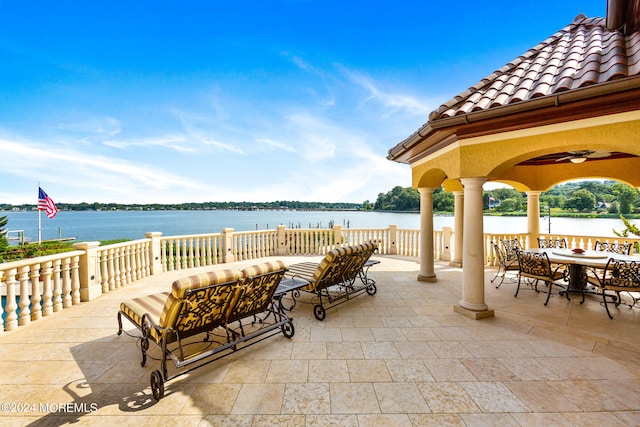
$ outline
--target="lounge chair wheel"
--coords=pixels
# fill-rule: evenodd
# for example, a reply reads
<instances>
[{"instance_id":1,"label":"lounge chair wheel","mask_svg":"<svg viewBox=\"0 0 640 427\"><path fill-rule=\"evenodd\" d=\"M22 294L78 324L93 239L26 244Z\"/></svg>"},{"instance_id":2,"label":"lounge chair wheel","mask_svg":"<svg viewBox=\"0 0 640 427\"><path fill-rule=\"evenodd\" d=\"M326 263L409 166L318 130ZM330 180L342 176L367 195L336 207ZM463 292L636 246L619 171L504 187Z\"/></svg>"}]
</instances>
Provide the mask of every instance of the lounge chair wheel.
<instances>
[{"instance_id":1,"label":"lounge chair wheel","mask_svg":"<svg viewBox=\"0 0 640 427\"><path fill-rule=\"evenodd\" d=\"M151 375L151 387L152 393L154 398L158 401L164 396L164 381L161 372L158 370L154 370Z\"/></svg>"},{"instance_id":2,"label":"lounge chair wheel","mask_svg":"<svg viewBox=\"0 0 640 427\"><path fill-rule=\"evenodd\" d=\"M284 336L287 338L292 338L295 332L295 329L292 322L290 321L281 326L282 331Z\"/></svg>"},{"instance_id":3,"label":"lounge chair wheel","mask_svg":"<svg viewBox=\"0 0 640 427\"><path fill-rule=\"evenodd\" d=\"M324 308L320 305L315 305L314 308L314 315L316 319L321 321L325 319L326 315L326 312Z\"/></svg>"},{"instance_id":4,"label":"lounge chair wheel","mask_svg":"<svg viewBox=\"0 0 640 427\"><path fill-rule=\"evenodd\" d=\"M373 295L376 294L377 290L376 286L372 284L368 286L367 285L366 291L369 295Z\"/></svg>"}]
</instances>

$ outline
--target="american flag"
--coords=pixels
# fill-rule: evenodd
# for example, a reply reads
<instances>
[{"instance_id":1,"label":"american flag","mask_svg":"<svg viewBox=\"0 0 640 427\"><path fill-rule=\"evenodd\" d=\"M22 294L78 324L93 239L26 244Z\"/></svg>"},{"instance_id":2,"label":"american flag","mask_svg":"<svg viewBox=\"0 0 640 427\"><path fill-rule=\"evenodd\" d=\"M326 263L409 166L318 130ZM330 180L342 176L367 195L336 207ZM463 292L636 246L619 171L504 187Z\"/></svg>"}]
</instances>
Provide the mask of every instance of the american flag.
<instances>
[{"instance_id":1,"label":"american flag","mask_svg":"<svg viewBox=\"0 0 640 427\"><path fill-rule=\"evenodd\" d=\"M45 210L47 217L51 218L55 217L58 211L56 205L52 199L39 187L38 206L38 210Z\"/></svg>"}]
</instances>

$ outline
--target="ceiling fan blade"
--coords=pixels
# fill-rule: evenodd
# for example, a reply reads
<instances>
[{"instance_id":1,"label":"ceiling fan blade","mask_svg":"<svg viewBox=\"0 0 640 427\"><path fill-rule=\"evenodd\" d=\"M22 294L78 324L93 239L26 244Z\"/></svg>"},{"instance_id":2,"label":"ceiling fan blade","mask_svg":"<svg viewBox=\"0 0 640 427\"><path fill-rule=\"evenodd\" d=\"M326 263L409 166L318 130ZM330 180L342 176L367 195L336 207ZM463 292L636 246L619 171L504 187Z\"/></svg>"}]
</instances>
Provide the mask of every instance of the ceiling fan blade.
<instances>
[{"instance_id":1,"label":"ceiling fan blade","mask_svg":"<svg viewBox=\"0 0 640 427\"><path fill-rule=\"evenodd\" d=\"M606 151L595 151L590 154L589 154L584 157L593 158L603 158L608 157L612 154L610 152Z\"/></svg>"},{"instance_id":2,"label":"ceiling fan blade","mask_svg":"<svg viewBox=\"0 0 640 427\"><path fill-rule=\"evenodd\" d=\"M559 162L567 160L569 160L576 157L577 156L567 156L560 158L556 160L555 161L555 162Z\"/></svg>"}]
</instances>

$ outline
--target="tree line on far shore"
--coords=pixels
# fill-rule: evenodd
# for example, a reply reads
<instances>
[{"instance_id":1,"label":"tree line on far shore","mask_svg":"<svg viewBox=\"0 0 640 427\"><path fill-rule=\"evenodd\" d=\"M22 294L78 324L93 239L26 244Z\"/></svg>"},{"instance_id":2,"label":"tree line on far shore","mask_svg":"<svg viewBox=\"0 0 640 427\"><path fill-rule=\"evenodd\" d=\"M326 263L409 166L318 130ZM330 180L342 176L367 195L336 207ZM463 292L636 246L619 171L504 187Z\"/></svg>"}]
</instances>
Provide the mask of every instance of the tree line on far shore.
<instances>
[{"instance_id":1,"label":"tree line on far shore","mask_svg":"<svg viewBox=\"0 0 640 427\"><path fill-rule=\"evenodd\" d=\"M555 186L548 191L541 193L540 198L540 204L541 210L548 212L552 211L556 214L587 214L632 215L640 211L640 193L637 189L620 182L608 180L604 181L590 181L572 182ZM507 215L527 213L527 195L512 188L500 188L484 191L483 195L484 211ZM388 211L420 211L420 196L418 190L408 187L397 186L386 193L381 193L370 209ZM433 210L437 213L454 213L454 195L439 188L433 192Z\"/></svg>"},{"instance_id":2,"label":"tree line on far shore","mask_svg":"<svg viewBox=\"0 0 640 427\"><path fill-rule=\"evenodd\" d=\"M58 210L76 211L99 210L247 210L272 209L327 210L361 210L415 212L420 211L420 196L418 190L410 187L397 186L386 193L379 193L374 204L367 200L362 203L284 201L262 202L214 202L166 204L76 203L57 203ZM554 212L579 213L633 214L640 211L640 196L637 189L620 182L608 180L606 181L585 181L568 183L555 186L540 196L540 206L546 210L550 209ZM484 191L483 199L485 211L503 214L514 214L526 212L527 195L512 188L500 188ZM454 195L438 187L433 194L433 210L437 213L454 213ZM13 205L0 203L0 211L23 210L37 210L36 204Z\"/></svg>"}]
</instances>

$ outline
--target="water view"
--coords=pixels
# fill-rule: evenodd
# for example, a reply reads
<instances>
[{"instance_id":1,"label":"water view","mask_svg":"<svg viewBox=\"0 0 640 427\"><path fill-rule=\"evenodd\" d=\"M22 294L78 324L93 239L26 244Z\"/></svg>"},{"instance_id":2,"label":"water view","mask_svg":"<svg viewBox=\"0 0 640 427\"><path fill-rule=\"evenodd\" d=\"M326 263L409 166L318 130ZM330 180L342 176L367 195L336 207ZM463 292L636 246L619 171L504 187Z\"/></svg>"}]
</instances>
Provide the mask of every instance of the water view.
<instances>
[{"instance_id":1,"label":"water view","mask_svg":"<svg viewBox=\"0 0 640 427\"><path fill-rule=\"evenodd\" d=\"M349 228L386 228L392 224L404 229L420 229L419 213L366 212L352 211L284 211L274 210L251 211L211 210L207 211L62 211L52 220L42 214L42 239L52 239L71 236L79 241L144 238L144 232L158 231L167 236L175 235L217 233L224 228L232 228L238 231L273 229L282 224L289 228L328 228L331 224ZM551 233L559 233L567 235L614 236L613 229L620 230L624 228L620 219L551 218ZM38 212L0 212L9 218L7 230L23 230L27 241L37 241L38 231ZM527 217L492 217L484 216L484 228L487 233L526 233ZM444 227L454 227L454 216L435 216L433 229L440 230ZM549 229L548 218L540 218L540 232L547 233Z\"/></svg>"}]
</instances>

